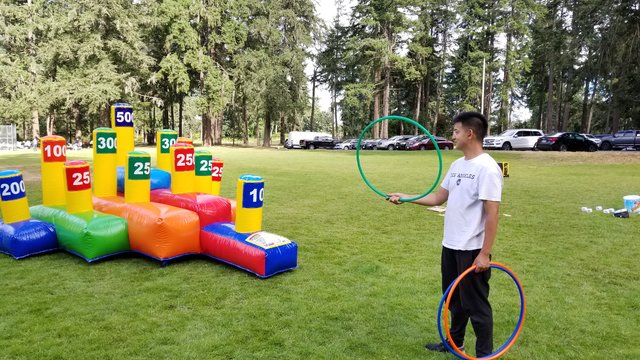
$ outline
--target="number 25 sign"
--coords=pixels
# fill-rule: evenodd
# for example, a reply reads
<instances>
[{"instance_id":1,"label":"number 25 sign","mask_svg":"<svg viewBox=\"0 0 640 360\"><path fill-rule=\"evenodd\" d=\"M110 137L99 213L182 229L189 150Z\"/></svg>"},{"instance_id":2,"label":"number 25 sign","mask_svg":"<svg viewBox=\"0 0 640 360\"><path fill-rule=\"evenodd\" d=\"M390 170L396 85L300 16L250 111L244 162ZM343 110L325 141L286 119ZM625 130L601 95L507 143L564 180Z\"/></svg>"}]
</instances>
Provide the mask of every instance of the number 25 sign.
<instances>
[{"instance_id":1,"label":"number 25 sign","mask_svg":"<svg viewBox=\"0 0 640 360\"><path fill-rule=\"evenodd\" d=\"M87 164L86 166L74 167L69 167L65 169L66 174L67 186L68 191L78 191L91 189L91 180L89 167Z\"/></svg>"},{"instance_id":2,"label":"number 25 sign","mask_svg":"<svg viewBox=\"0 0 640 360\"><path fill-rule=\"evenodd\" d=\"M194 160L194 148L175 148L174 153L175 171L194 171L195 167Z\"/></svg>"}]
</instances>

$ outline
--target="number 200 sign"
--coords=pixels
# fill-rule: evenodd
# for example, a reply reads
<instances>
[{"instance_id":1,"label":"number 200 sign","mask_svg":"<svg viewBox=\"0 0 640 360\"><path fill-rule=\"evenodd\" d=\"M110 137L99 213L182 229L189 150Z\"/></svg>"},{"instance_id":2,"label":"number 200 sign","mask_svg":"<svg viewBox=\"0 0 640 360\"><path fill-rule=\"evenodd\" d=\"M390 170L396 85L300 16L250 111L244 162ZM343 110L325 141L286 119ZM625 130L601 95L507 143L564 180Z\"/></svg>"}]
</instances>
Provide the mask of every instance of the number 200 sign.
<instances>
[{"instance_id":1,"label":"number 200 sign","mask_svg":"<svg viewBox=\"0 0 640 360\"><path fill-rule=\"evenodd\" d=\"M263 206L264 196L264 182L260 182L252 183L248 182L244 184L243 190L242 205L243 208L260 208Z\"/></svg>"},{"instance_id":2,"label":"number 200 sign","mask_svg":"<svg viewBox=\"0 0 640 360\"><path fill-rule=\"evenodd\" d=\"M0 199L3 201L8 201L17 200L26 197L26 191L24 182L21 176L16 177L6 178L0 178Z\"/></svg>"},{"instance_id":3,"label":"number 200 sign","mask_svg":"<svg viewBox=\"0 0 640 360\"><path fill-rule=\"evenodd\" d=\"M79 191L91 189L91 182L90 171L88 166L79 167L67 168L66 171L67 187L68 191Z\"/></svg>"}]
</instances>

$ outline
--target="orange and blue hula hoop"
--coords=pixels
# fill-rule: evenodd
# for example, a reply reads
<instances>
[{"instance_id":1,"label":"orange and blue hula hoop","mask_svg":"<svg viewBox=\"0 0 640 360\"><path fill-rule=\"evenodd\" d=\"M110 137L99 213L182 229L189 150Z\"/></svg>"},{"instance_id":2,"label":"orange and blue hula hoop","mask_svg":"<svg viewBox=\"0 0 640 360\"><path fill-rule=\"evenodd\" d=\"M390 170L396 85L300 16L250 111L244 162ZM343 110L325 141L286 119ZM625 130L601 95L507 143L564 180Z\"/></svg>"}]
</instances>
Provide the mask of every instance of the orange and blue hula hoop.
<instances>
[{"instance_id":1,"label":"orange and blue hula hoop","mask_svg":"<svg viewBox=\"0 0 640 360\"><path fill-rule=\"evenodd\" d=\"M452 340L448 323L448 309L452 295L460 282L466 275L475 270L476 266L472 266L463 272L446 290L441 300L439 305L437 323L439 335L445 347L454 355L461 359L471 360L480 359L486 360L495 359L503 355L516 341L522 329L526 312L526 302L522 286L520 281L517 277L514 272L504 265L496 262L491 262L489 267L501 270L506 273L512 278L516 285L519 293L520 301L520 313L518 321L513 332L507 341L497 350L493 353L483 357L479 358L472 357L462 352ZM442 330L441 317L444 317L444 324L446 335L446 340ZM443 311L443 304L444 306L444 314Z\"/></svg>"}]
</instances>

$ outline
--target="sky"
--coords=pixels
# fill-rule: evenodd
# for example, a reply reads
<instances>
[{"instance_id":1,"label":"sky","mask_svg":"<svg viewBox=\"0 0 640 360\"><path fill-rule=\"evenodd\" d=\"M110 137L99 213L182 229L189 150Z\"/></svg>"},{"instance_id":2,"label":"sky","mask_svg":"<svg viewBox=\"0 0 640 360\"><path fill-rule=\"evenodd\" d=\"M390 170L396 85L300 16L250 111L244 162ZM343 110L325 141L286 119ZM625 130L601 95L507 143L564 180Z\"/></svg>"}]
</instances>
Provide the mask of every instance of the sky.
<instances>
[{"instance_id":1,"label":"sky","mask_svg":"<svg viewBox=\"0 0 640 360\"><path fill-rule=\"evenodd\" d=\"M332 23L336 13L336 9L334 0L314 0L316 11L318 15L328 26ZM316 90L316 94L319 110L330 112L331 101L329 92L324 85L317 85ZM516 122L526 120L531 117L531 113L529 109L518 106L515 106L512 114L512 121ZM343 0L343 21L346 21L351 11L352 6L357 2L354 0ZM306 67L306 71L308 78L311 78L313 73L313 68L311 62L308 60ZM309 97L311 97L311 86L309 86Z\"/></svg>"},{"instance_id":2,"label":"sky","mask_svg":"<svg viewBox=\"0 0 640 360\"><path fill-rule=\"evenodd\" d=\"M318 15L328 26L332 23L336 13L336 8L333 0L314 0L316 11ZM324 85L317 85L316 90L316 96L319 109L323 111L330 112L331 101L329 92ZM313 72L313 68L311 62L307 62L306 71L308 78L311 78ZM356 3L354 1L347 0L343 2L345 12L349 12L352 3ZM311 98L311 89L309 85L309 95Z\"/></svg>"}]
</instances>

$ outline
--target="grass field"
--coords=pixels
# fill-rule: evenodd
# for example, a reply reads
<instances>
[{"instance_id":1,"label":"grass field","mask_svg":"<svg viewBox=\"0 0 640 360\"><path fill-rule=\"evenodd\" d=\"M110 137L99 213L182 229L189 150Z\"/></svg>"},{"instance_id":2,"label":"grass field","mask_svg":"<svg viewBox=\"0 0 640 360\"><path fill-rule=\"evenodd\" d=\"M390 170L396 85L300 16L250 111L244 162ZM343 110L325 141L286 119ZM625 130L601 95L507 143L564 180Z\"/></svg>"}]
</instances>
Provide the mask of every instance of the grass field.
<instances>
[{"instance_id":1,"label":"grass field","mask_svg":"<svg viewBox=\"0 0 640 360\"><path fill-rule=\"evenodd\" d=\"M162 268L155 260L134 254L90 264L63 251L17 261L0 254L0 359L454 359L452 355L430 353L423 349L424 343L437 340L436 313L440 296L440 255L443 217L415 205L392 206L365 186L357 171L354 152L268 150L213 147L214 155L225 159L224 196L234 197L237 176L251 172L265 177L264 229L293 239L299 244L299 269L264 280L229 266L199 257L187 258ZM600 213L582 214L580 206L622 208L622 196L640 193L640 152L565 153L493 152L495 160L511 162L511 177L505 179L500 225L492 259L510 266L522 280L528 300L527 317L520 338L503 359L640 359L640 216L620 220ZM363 153L362 166L374 185L383 191L419 192L434 182L437 164L434 152L374 152ZM518 318L517 290L504 273L494 271L492 281L496 347L508 338ZM0 169L21 169L24 173L31 206L41 202L39 159L34 152L9 153L0 153ZM443 152L444 171L460 155L459 151ZM90 159L90 151L68 152L69 159ZM473 349L473 336L468 336L467 349Z\"/></svg>"}]
</instances>

